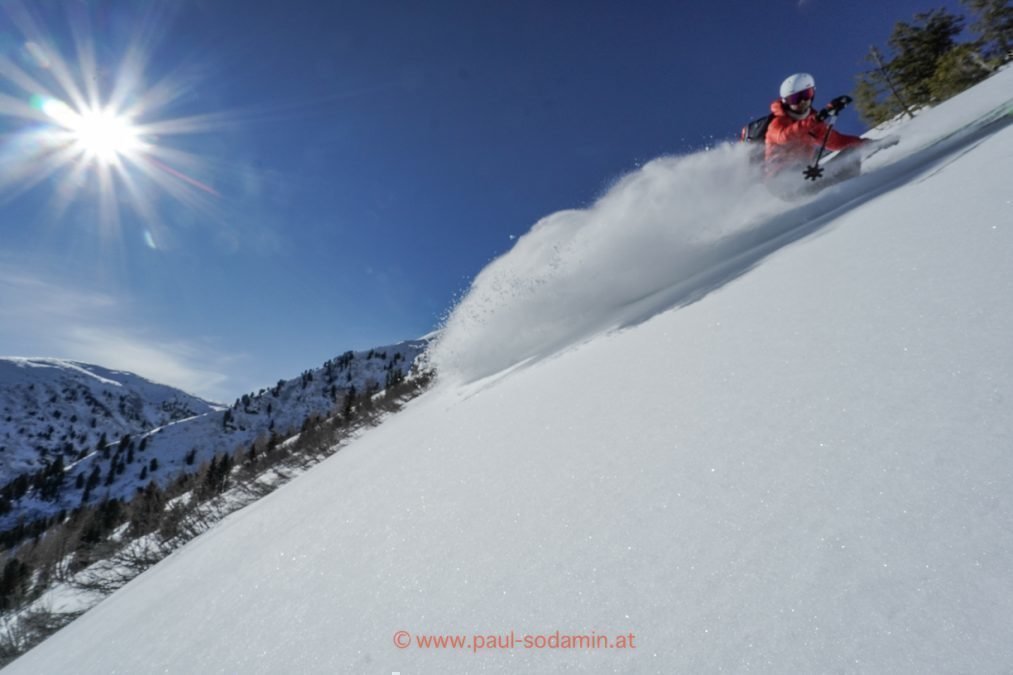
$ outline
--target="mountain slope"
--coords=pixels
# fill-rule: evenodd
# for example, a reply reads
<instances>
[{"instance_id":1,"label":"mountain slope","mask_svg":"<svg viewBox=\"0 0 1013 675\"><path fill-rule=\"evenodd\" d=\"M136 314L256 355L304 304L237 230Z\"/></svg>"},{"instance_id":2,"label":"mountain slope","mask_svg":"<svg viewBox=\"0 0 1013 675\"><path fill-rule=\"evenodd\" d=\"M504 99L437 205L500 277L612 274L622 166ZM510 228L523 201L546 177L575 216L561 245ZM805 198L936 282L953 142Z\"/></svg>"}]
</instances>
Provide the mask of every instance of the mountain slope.
<instances>
[{"instance_id":1,"label":"mountain slope","mask_svg":"<svg viewBox=\"0 0 1013 675\"><path fill-rule=\"evenodd\" d=\"M360 393L385 386L391 379L404 376L428 341L416 340L357 352L349 351L290 380L279 381L274 387L241 397L230 408L211 404L131 374L108 371L99 367L47 359L0 361L0 395L8 400L8 434L16 428L23 438L47 438L53 446L26 463L63 461L64 479L53 495L43 496L28 488L30 481L23 480L0 515L0 529L108 498L128 499L152 481L163 487L221 453L231 453L275 436L278 440L296 434L308 417L331 414L351 389ZM102 420L92 429L90 419ZM67 377L80 379L68 385Z\"/></svg>"},{"instance_id":2,"label":"mountain slope","mask_svg":"<svg viewBox=\"0 0 1013 675\"><path fill-rule=\"evenodd\" d=\"M17 473L38 468L62 451L72 456L80 451L94 448L103 434L111 440L126 434L138 434L160 426L215 410L211 403L171 387L154 383L131 373L109 370L98 366L57 359L27 358L0 358L0 482L4 482Z\"/></svg>"},{"instance_id":3,"label":"mountain slope","mask_svg":"<svg viewBox=\"0 0 1013 675\"><path fill-rule=\"evenodd\" d=\"M567 306L594 314L575 331L546 322L555 297L510 304L516 330L536 325L536 336L484 330L477 314L448 324L443 355L433 354L448 379L376 430L151 570L11 666L9 672L658 672L745 671L1000 672L1013 660L1013 556L1011 483L1013 279L1008 177L1013 127L997 126L936 153L925 150L958 127L963 113L1007 100L1013 71L924 115L887 162L898 168L869 196L845 186L785 213L789 222L766 238L737 233L734 259L711 258L721 269L678 279L669 293L664 270L632 271L630 291L657 290L597 306L580 291ZM630 636L634 649L525 649L522 636L552 636ZM465 648L420 647L417 638L445 634L464 635ZM498 263L518 270L532 264L525 245ZM474 634L504 638L501 647L472 653ZM594 278L606 300L612 278Z\"/></svg>"}]
</instances>

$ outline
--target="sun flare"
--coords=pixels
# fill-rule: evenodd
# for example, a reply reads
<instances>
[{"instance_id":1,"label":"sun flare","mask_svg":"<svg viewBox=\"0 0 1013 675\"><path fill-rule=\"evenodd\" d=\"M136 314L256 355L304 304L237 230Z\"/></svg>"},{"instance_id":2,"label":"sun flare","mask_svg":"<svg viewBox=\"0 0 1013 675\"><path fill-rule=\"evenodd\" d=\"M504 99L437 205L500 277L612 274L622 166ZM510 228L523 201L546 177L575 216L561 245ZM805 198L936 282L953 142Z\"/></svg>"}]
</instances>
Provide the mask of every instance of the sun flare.
<instances>
[{"instance_id":1,"label":"sun flare","mask_svg":"<svg viewBox=\"0 0 1013 675\"><path fill-rule=\"evenodd\" d=\"M169 118L165 117L196 84L156 72L173 66L174 55L166 51L156 60L153 49L160 42L158 33L148 34L146 40L131 38L116 48L97 53L93 24L86 10L69 9L61 32L46 31L45 15L15 1L9 5L0 2L0 16L22 32L23 42L6 44L0 51L0 197L8 198L33 190L51 190L47 203L57 223L71 206L97 207L101 234L116 237L121 230L121 214L130 216L125 222L142 229L147 246L155 249L159 232L168 231L166 214L175 206L196 210L210 219L220 216L219 193L211 180L215 175L211 163L192 150L194 142L180 142L183 136L216 133L226 116L206 113ZM140 25L161 25L162 11L154 5L135 17Z\"/></svg>"},{"instance_id":2,"label":"sun flare","mask_svg":"<svg viewBox=\"0 0 1013 675\"><path fill-rule=\"evenodd\" d=\"M131 159L142 149L139 131L126 116L117 114L112 109L88 109L78 112L63 102L51 99L42 105L43 111L65 130L73 147L87 158L107 165L115 163L125 157Z\"/></svg>"},{"instance_id":3,"label":"sun flare","mask_svg":"<svg viewBox=\"0 0 1013 675\"><path fill-rule=\"evenodd\" d=\"M71 129L76 142L86 154L107 163L117 160L121 156L137 151L140 146L137 131L127 118L108 111L86 111L81 115L77 125Z\"/></svg>"}]
</instances>

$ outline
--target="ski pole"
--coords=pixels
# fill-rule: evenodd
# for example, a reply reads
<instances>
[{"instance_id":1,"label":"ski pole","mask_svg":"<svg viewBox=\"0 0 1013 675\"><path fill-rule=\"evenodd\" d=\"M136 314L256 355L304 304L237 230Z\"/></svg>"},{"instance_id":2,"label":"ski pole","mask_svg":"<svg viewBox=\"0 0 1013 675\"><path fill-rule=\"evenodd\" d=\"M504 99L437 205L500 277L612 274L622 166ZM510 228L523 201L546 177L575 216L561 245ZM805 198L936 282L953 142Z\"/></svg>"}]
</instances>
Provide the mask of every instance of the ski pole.
<instances>
[{"instance_id":1,"label":"ski pole","mask_svg":"<svg viewBox=\"0 0 1013 675\"><path fill-rule=\"evenodd\" d=\"M827 125L827 130L825 134L821 145L816 155L814 163L804 169L804 175L806 179L815 181L823 176L824 169L818 166L821 160L834 125L837 118L836 112L829 115L830 119Z\"/></svg>"},{"instance_id":2,"label":"ski pole","mask_svg":"<svg viewBox=\"0 0 1013 675\"><path fill-rule=\"evenodd\" d=\"M814 163L810 166L806 167L804 174L805 178L811 180L815 181L823 175L824 171L819 165L838 115L853 100L850 96L842 95L832 100L824 110L817 114L817 118L822 121L829 117L830 119L827 125L827 129L822 143L816 155Z\"/></svg>"}]
</instances>

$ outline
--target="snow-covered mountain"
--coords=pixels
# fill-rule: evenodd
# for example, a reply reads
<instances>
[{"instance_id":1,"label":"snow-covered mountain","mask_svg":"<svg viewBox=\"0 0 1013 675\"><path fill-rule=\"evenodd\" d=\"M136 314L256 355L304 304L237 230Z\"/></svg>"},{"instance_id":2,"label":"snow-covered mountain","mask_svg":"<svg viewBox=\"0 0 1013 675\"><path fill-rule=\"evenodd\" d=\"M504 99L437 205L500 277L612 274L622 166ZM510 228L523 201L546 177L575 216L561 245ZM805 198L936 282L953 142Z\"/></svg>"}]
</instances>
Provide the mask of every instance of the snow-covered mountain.
<instances>
[{"instance_id":1,"label":"snow-covered mountain","mask_svg":"<svg viewBox=\"0 0 1013 675\"><path fill-rule=\"evenodd\" d=\"M0 362L0 394L5 406L6 426L0 427L17 449L21 462L12 466L7 483L5 513L0 514L0 531L20 521L28 521L106 498L128 498L153 480L162 487L221 453L230 453L273 435L283 438L296 433L309 416L331 414L351 389L361 392L384 387L391 379L405 375L427 342L417 340L358 352L349 351L300 376L238 399L232 406L215 405L133 375L87 365L49 359L7 359ZM63 481L43 494L25 479L12 485L12 478L58 462L63 468ZM31 443L47 442L36 450Z\"/></svg>"},{"instance_id":2,"label":"snow-covered mountain","mask_svg":"<svg viewBox=\"0 0 1013 675\"><path fill-rule=\"evenodd\" d=\"M0 358L0 484L5 483L17 474L41 468L61 453L69 463L77 455L94 450L103 436L112 442L126 434L137 435L165 425L214 410L213 404L174 388L155 383L131 373L110 370L94 365L49 358Z\"/></svg>"},{"instance_id":3,"label":"snow-covered mountain","mask_svg":"<svg viewBox=\"0 0 1013 675\"><path fill-rule=\"evenodd\" d=\"M901 142L867 162L865 175L800 203L781 203L750 182L743 155L732 147L655 162L625 179L591 208L546 218L478 277L429 356L441 374L437 386L315 468L241 512L145 573L11 666L9 673L109 672L386 673L1007 672L1013 660L1013 351L1012 68L894 130Z\"/></svg>"}]
</instances>

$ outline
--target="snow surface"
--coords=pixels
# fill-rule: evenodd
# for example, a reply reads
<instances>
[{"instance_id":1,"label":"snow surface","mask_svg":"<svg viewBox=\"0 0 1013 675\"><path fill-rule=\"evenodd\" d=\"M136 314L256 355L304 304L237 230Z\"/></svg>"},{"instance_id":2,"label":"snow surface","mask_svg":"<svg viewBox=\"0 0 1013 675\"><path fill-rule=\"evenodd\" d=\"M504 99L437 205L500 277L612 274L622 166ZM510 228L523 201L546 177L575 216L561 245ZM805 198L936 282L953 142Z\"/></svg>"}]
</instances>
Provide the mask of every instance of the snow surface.
<instances>
[{"instance_id":1,"label":"snow surface","mask_svg":"<svg viewBox=\"0 0 1013 675\"><path fill-rule=\"evenodd\" d=\"M95 447L103 433L116 441L124 434L141 434L155 427L215 410L213 404L169 386L154 383L135 374L110 370L99 366L52 358L0 357L0 483L7 483L18 474L43 467L67 448L73 448L65 459L69 464L78 450Z\"/></svg>"},{"instance_id":2,"label":"snow surface","mask_svg":"<svg viewBox=\"0 0 1013 675\"><path fill-rule=\"evenodd\" d=\"M93 379L102 384L117 387L122 386L119 382L103 377L95 371L96 367L69 361L49 358L38 358L9 357L0 359L0 386L5 387L17 384L30 384L37 383L38 377L34 371L38 369L51 369L60 374L73 373L87 379Z\"/></svg>"},{"instance_id":3,"label":"snow surface","mask_svg":"<svg viewBox=\"0 0 1013 675\"><path fill-rule=\"evenodd\" d=\"M1008 337L1013 333L1013 130L1008 119L979 129L964 126L1010 98L1012 69L898 130L903 142L877 156L878 170L802 204L785 206L738 185L730 149L659 161L621 182L591 210L550 216L482 274L447 326L432 360L445 375L435 389L318 467L199 538L9 667L10 673L415 673L932 672L1007 672L1013 660L1013 355ZM396 631L419 635L634 634L635 650L396 648Z\"/></svg>"}]
</instances>

